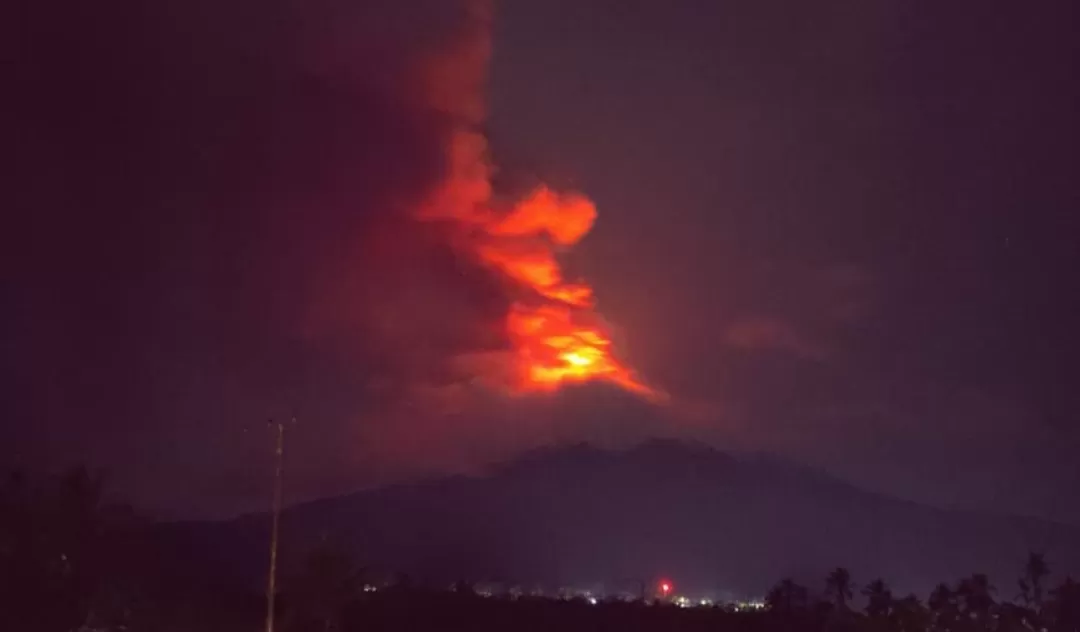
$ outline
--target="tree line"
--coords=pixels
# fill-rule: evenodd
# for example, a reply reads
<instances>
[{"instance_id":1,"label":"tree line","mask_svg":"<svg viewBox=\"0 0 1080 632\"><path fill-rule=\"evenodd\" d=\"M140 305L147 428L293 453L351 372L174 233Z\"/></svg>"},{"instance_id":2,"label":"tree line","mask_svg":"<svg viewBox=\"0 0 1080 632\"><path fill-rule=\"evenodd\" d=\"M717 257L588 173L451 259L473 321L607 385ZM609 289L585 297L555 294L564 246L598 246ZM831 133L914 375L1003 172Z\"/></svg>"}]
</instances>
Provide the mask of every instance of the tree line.
<instances>
[{"instance_id":1,"label":"tree line","mask_svg":"<svg viewBox=\"0 0 1080 632\"><path fill-rule=\"evenodd\" d=\"M937 585L923 602L917 595L896 596L883 578L874 579L858 589L849 571L842 567L835 568L825 577L823 599L811 600L808 589L789 578L783 579L770 590L766 598L768 611L791 622L793 629L817 629L828 628L906 632L927 631L954 632L1047 630L1080 631L1080 584L1069 575L1052 587L1047 586L1050 569L1043 554L1031 552L1016 583L1015 598L1005 598L985 574L976 573L953 582L944 582ZM863 598L861 608L852 607L856 589Z\"/></svg>"},{"instance_id":2,"label":"tree line","mask_svg":"<svg viewBox=\"0 0 1080 632\"><path fill-rule=\"evenodd\" d=\"M342 548L325 541L316 543L297 568L282 577L277 629L287 632L406 630L617 630L624 632L639 630L836 630L896 632L972 632L987 631L1080 632L1080 583L1068 576L1051 584L1049 564L1042 553L1030 553L1015 581L998 588L982 573L939 584L925 597L894 594L884 579L874 579L859 586L846 568L835 568L817 588L784 577L768 591L762 610L740 611L722 606L681 609L661 599L649 602L564 600L510 595L480 597L466 581L439 590L418 586L405 577L373 591L369 577ZM154 529L127 506L107 501L104 477L80 467L54 478L33 480L18 473L9 473L0 484L0 630L56 632L260 630L266 596L255 586L240 590L204 574L192 578L163 567L146 535Z\"/></svg>"}]
</instances>

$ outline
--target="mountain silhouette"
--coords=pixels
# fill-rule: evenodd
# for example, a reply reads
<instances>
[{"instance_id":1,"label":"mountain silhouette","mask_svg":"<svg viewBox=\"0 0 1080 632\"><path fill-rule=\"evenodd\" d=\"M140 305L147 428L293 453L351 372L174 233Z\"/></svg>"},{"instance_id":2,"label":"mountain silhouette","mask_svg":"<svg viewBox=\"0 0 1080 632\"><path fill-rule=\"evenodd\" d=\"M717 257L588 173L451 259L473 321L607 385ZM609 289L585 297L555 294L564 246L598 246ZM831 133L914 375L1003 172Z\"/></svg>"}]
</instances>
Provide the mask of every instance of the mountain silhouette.
<instances>
[{"instance_id":1,"label":"mountain silhouette","mask_svg":"<svg viewBox=\"0 0 1080 632\"><path fill-rule=\"evenodd\" d=\"M927 592L935 583L985 571L1006 593L1012 589L1028 550L1045 551L1056 572L1080 570L1080 528L1035 519L938 509L861 490L818 471L763 457L732 456L705 446L656 439L625 451L610 451L583 444L539 449L475 477L456 476L393 486L300 504L287 509L283 517L282 557L287 566L298 564L312 544L328 538L347 550L360 565L385 576L397 573L444 585L457 579L534 586L603 586L607 591L634 590L635 582L670 577L683 592L721 596L759 596L781 577L793 577L812 587L819 586L827 571L839 565L850 569L857 582L883 576L899 591ZM257 585L264 570L269 520L263 513L222 522L180 523L164 526L159 533L182 566L213 564L218 580Z\"/></svg>"}]
</instances>

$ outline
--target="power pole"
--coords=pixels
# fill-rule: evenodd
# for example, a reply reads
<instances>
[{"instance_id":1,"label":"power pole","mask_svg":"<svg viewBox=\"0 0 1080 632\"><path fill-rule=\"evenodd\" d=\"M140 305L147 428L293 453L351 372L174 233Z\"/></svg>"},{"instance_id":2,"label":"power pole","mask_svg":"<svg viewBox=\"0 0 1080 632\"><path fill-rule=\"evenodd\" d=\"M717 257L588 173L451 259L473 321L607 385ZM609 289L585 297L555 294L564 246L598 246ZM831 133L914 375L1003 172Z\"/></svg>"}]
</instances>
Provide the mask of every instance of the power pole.
<instances>
[{"instance_id":1,"label":"power pole","mask_svg":"<svg viewBox=\"0 0 1080 632\"><path fill-rule=\"evenodd\" d=\"M276 593L277 552L278 550L280 514L282 509L283 499L284 453L285 422L273 422L271 419L270 424L276 427L275 474L275 479L272 512L272 527L270 545L267 596L267 611L265 632L274 632L275 599Z\"/></svg>"}]
</instances>

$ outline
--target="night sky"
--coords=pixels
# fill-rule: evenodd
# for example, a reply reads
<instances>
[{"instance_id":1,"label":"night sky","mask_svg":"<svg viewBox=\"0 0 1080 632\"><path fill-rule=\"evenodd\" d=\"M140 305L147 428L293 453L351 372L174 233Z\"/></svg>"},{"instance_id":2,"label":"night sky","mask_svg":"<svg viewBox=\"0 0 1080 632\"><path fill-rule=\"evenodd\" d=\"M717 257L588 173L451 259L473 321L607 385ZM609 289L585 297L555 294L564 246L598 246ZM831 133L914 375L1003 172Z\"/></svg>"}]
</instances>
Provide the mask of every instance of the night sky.
<instances>
[{"instance_id":1,"label":"night sky","mask_svg":"<svg viewBox=\"0 0 1080 632\"><path fill-rule=\"evenodd\" d=\"M458 3L433 0L367 3L228 0L86 3L17 3L0 21L5 73L3 397L0 462L41 471L83 462L109 469L116 489L155 516L225 515L266 505L271 439L265 420L298 416L290 441L290 495L306 499L423 474L468 470L539 445L582 440L620 447L650 436L690 437L730 451L768 452L822 468L866 488L934 504L1038 515L1080 524L1079 301L1080 132L1075 10L1072 2L978 3L765 0L652 2L507 0L496 6L493 31L472 23ZM511 396L479 384L456 360L505 346L499 327L509 301L497 279L463 255L438 226L416 220L414 209L448 178L445 104L416 86L435 72L450 98L483 96L497 195L514 196L542 181L589 195L600 213L594 230L563 259L572 276L589 279L627 362L672 398L655 405L603 384L571 388L549 395ZM453 54L493 35L490 65Z\"/></svg>"}]
</instances>

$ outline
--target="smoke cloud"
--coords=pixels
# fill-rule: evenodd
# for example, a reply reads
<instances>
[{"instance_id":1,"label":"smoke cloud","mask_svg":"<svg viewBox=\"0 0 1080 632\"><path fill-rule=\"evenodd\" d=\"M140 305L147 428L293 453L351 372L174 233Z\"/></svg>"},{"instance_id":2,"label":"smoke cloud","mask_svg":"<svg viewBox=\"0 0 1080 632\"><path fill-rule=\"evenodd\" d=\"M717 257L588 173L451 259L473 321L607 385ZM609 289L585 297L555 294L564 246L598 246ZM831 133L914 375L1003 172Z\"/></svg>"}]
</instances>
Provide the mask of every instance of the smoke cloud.
<instances>
[{"instance_id":1,"label":"smoke cloud","mask_svg":"<svg viewBox=\"0 0 1080 632\"><path fill-rule=\"evenodd\" d=\"M592 287L582 280L568 280L559 262L559 251L574 246L593 226L598 214L591 200L576 192L555 192L542 184L520 196L501 195L491 184L496 171L484 133L486 76L492 48L492 15L490 3L466 3L464 24L447 44L423 59L418 70L421 100L433 115L446 123L440 134L444 167L440 181L413 210L412 216L444 237L464 267L477 266L472 273L489 278L502 303L498 317L473 318L472 347L432 359L439 370L422 378L412 371L403 385L402 398L387 408L382 424L372 425L359 443L377 447L368 455L371 462L410 463L424 468L473 466L537 444L592 435L605 423L561 407L565 403L533 398L515 400L516 396L557 391L563 386L597 381L610 383L649 401L660 402L665 396L643 383L633 370L618 361L609 326L595 309ZM410 343L425 339L440 328L433 322L404 332Z\"/></svg>"},{"instance_id":2,"label":"smoke cloud","mask_svg":"<svg viewBox=\"0 0 1080 632\"><path fill-rule=\"evenodd\" d=\"M261 428L267 418L299 417L290 445L291 491L297 498L324 495L412 473L469 467L548 440L578 439L584 432L564 401L510 396L521 389L525 352L533 366L552 368L567 354L629 384L638 379L607 355L587 358L578 331L606 331L584 287L563 278L555 256L590 228L596 212L584 197L544 190L517 207L492 189L494 171L483 129L486 113L485 86L492 45L492 5L487 2L292 2L199 1L148 6L128 0L89 9L76 2L28 7L5 25L4 44L21 63L12 77L9 124L15 170L4 200L14 219L4 243L11 309L4 314L5 374L12 389L3 437L5 463L55 469L85 460L112 470L120 492L142 505L170 513L211 513L261 505L268 452ZM514 341L507 327L508 314L557 307L559 312L541 326L577 345L559 350ZM622 416L631 399L600 389L612 416ZM549 210L560 225L536 223Z\"/></svg>"}]
</instances>

